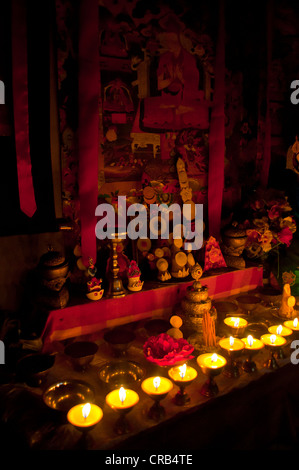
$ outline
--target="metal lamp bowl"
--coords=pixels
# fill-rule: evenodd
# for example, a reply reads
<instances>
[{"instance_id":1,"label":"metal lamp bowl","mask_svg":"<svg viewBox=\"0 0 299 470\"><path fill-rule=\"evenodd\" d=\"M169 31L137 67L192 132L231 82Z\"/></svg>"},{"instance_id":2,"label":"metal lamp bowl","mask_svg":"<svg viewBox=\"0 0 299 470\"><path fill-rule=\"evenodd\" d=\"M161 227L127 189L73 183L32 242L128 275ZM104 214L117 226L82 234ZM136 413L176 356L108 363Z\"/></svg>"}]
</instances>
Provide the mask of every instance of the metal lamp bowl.
<instances>
[{"instance_id":1,"label":"metal lamp bowl","mask_svg":"<svg viewBox=\"0 0 299 470\"><path fill-rule=\"evenodd\" d=\"M104 364L99 370L99 377L101 381L108 385L111 389L118 388L121 386L129 387L141 381L145 374L145 370L137 363L133 361L124 361L114 361Z\"/></svg>"},{"instance_id":2,"label":"metal lamp bowl","mask_svg":"<svg viewBox=\"0 0 299 470\"><path fill-rule=\"evenodd\" d=\"M70 410L74 406L78 404L85 403L93 403L95 398L95 394L93 390L87 383L76 381L67 381L69 380L56 383L52 385L44 392L43 397L44 403L49 407L55 410L66 412Z\"/></svg>"},{"instance_id":3,"label":"metal lamp bowl","mask_svg":"<svg viewBox=\"0 0 299 470\"><path fill-rule=\"evenodd\" d=\"M18 379L25 382L30 386L37 387L43 383L47 376L49 371L54 364L55 360L55 356L46 354L38 353L32 353L34 354L29 354L20 359L17 364L16 373Z\"/></svg>"},{"instance_id":4,"label":"metal lamp bowl","mask_svg":"<svg viewBox=\"0 0 299 470\"><path fill-rule=\"evenodd\" d=\"M254 309L261 301L262 300L258 297L254 295L240 295L242 296L238 296L236 299L240 306L242 306L245 310L250 311L254 310Z\"/></svg>"},{"instance_id":5,"label":"metal lamp bowl","mask_svg":"<svg viewBox=\"0 0 299 470\"><path fill-rule=\"evenodd\" d=\"M65 355L70 359L75 368L83 369L88 366L93 359L98 349L98 345L96 343L88 341L77 341L66 346L64 350Z\"/></svg>"},{"instance_id":6,"label":"metal lamp bowl","mask_svg":"<svg viewBox=\"0 0 299 470\"><path fill-rule=\"evenodd\" d=\"M128 349L135 338L135 333L127 328L118 327L113 329L106 332L103 337L105 341L109 344L115 356L120 356L125 354Z\"/></svg>"}]
</instances>

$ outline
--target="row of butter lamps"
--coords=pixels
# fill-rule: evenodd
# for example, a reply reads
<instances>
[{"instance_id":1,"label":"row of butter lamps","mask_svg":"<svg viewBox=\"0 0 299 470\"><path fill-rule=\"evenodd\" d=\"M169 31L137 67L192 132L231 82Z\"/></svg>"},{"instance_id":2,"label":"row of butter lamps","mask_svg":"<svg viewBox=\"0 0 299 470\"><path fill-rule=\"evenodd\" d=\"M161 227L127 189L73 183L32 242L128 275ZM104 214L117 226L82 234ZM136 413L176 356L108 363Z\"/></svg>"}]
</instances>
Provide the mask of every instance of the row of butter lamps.
<instances>
[{"instance_id":1,"label":"row of butter lamps","mask_svg":"<svg viewBox=\"0 0 299 470\"><path fill-rule=\"evenodd\" d=\"M226 357L215 353L206 353L198 356L197 362L203 373L207 376L207 380L203 385L200 392L203 396L210 397L215 396L218 392L218 387L214 379L218 375L223 371L227 377L239 377L239 371L236 362L236 357L245 350L249 354L243 365L244 372L254 372L257 366L251 358L266 346L270 350L271 354L266 367L274 369L278 366L274 356L287 342L286 337L290 336L295 332L299 333L298 319L290 320L281 325L274 325L269 327L268 334L262 335L260 339L253 338L250 334L247 338L240 339L234 336L241 336L247 326L247 322L244 318L232 317L227 317L224 321L234 335L220 340L219 345L224 352ZM149 377L142 382L141 388L154 402L148 413L149 418L158 421L165 415L165 409L160 403L173 388L173 383L180 388L174 398L175 404L180 406L188 403L190 399L185 389L189 386L198 375L195 369L185 364L181 366L172 367L168 372L170 379L163 377ZM113 410L118 412L119 416L114 427L114 432L119 435L126 433L130 430L126 416L139 401L139 395L133 390L121 388L113 390L106 397L106 404ZM67 416L69 422L82 433L82 439L85 443L89 432L103 419L103 410L95 404L86 403L77 405L70 409Z\"/></svg>"}]
</instances>

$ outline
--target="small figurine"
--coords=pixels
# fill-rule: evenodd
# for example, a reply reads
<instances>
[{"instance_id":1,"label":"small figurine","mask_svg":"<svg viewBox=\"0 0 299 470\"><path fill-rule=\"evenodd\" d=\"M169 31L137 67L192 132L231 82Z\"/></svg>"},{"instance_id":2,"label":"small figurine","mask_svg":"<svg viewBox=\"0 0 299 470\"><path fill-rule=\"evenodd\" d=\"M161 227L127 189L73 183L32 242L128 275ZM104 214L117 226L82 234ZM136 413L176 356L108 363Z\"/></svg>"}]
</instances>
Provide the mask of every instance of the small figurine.
<instances>
[{"instance_id":1,"label":"small figurine","mask_svg":"<svg viewBox=\"0 0 299 470\"><path fill-rule=\"evenodd\" d=\"M88 291L86 295L90 300L95 300L93 301L99 300L102 298L104 291L105 290L101 288L102 279L98 279L94 277L92 279L87 282L87 287Z\"/></svg>"},{"instance_id":2,"label":"small figurine","mask_svg":"<svg viewBox=\"0 0 299 470\"><path fill-rule=\"evenodd\" d=\"M296 301L295 297L291 295L291 291L290 284L285 284L283 288L282 298L280 307L278 313L281 318L292 319L295 315L294 311L294 307L296 303Z\"/></svg>"},{"instance_id":3,"label":"small figurine","mask_svg":"<svg viewBox=\"0 0 299 470\"><path fill-rule=\"evenodd\" d=\"M163 282L167 281L171 279L171 275L168 270L169 265L167 260L164 258L159 258L156 263L156 266L158 270L158 279Z\"/></svg>"},{"instance_id":4,"label":"small figurine","mask_svg":"<svg viewBox=\"0 0 299 470\"><path fill-rule=\"evenodd\" d=\"M171 251L173 251L172 252L171 275L176 278L184 278L188 276L189 276L189 269L187 265L187 261L188 261L186 253L182 250L183 244L183 240L181 239L174 239Z\"/></svg>"},{"instance_id":5,"label":"small figurine","mask_svg":"<svg viewBox=\"0 0 299 470\"><path fill-rule=\"evenodd\" d=\"M141 272L136 262L137 261L132 260L127 270L128 282L128 286L127 286L129 290L134 292L139 291L142 289L144 283L145 282L140 280Z\"/></svg>"}]
</instances>

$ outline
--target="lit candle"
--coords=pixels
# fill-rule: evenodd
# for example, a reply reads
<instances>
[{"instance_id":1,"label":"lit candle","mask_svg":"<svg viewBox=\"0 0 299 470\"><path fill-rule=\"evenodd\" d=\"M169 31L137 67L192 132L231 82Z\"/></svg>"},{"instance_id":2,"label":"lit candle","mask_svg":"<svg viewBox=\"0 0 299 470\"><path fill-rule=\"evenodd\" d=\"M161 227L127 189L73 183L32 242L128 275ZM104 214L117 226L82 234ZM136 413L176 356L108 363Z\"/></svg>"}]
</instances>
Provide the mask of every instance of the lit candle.
<instances>
[{"instance_id":1,"label":"lit candle","mask_svg":"<svg viewBox=\"0 0 299 470\"><path fill-rule=\"evenodd\" d=\"M245 346L243 341L239 339L238 339L231 336L228 338L224 338L220 340L219 341L219 346L228 351L239 351L243 350Z\"/></svg>"},{"instance_id":2,"label":"lit candle","mask_svg":"<svg viewBox=\"0 0 299 470\"><path fill-rule=\"evenodd\" d=\"M295 320L289 320L284 322L284 326L291 329L291 330L295 331L299 331L299 327L298 318L293 319Z\"/></svg>"},{"instance_id":3,"label":"lit candle","mask_svg":"<svg viewBox=\"0 0 299 470\"><path fill-rule=\"evenodd\" d=\"M205 353L207 354L203 354L197 358L198 365L202 367L203 366L204 366L210 369L217 369L221 368L225 366L227 362L225 358L222 356L215 354L217 353L210 354L212 353Z\"/></svg>"},{"instance_id":4,"label":"lit candle","mask_svg":"<svg viewBox=\"0 0 299 470\"><path fill-rule=\"evenodd\" d=\"M242 338L242 342L243 341L245 345L245 349L252 350L258 350L263 348L264 347L264 343L261 340L254 338L250 335L249 334L247 338Z\"/></svg>"},{"instance_id":5,"label":"lit candle","mask_svg":"<svg viewBox=\"0 0 299 470\"><path fill-rule=\"evenodd\" d=\"M157 396L166 394L172 390L173 388L173 383L168 378L162 377L149 377L142 382L141 387L144 392L150 396Z\"/></svg>"},{"instance_id":6,"label":"lit candle","mask_svg":"<svg viewBox=\"0 0 299 470\"><path fill-rule=\"evenodd\" d=\"M231 328L236 329L244 328L247 327L248 323L244 318L236 317L227 317L224 319L224 323Z\"/></svg>"},{"instance_id":7,"label":"lit candle","mask_svg":"<svg viewBox=\"0 0 299 470\"><path fill-rule=\"evenodd\" d=\"M68 413L67 416L68 421L74 426L83 428L87 428L95 425L102 419L103 415L101 408L94 404L87 403L85 404L79 404L71 408Z\"/></svg>"},{"instance_id":8,"label":"lit candle","mask_svg":"<svg viewBox=\"0 0 299 470\"><path fill-rule=\"evenodd\" d=\"M286 340L283 336L272 334L268 333L270 334L265 334L261 336L261 339L263 343L267 346L278 347L285 345L286 341Z\"/></svg>"},{"instance_id":9,"label":"lit candle","mask_svg":"<svg viewBox=\"0 0 299 470\"><path fill-rule=\"evenodd\" d=\"M175 381L176 382L189 382L193 380L197 377L197 371L193 368L185 364L182 366L177 366L170 369L168 373L171 379Z\"/></svg>"},{"instance_id":10,"label":"lit candle","mask_svg":"<svg viewBox=\"0 0 299 470\"><path fill-rule=\"evenodd\" d=\"M109 393L106 397L106 403L113 409L121 410L122 409L127 409L131 408L137 404L139 400L139 396L138 395L135 391L128 389L124 389L124 387L122 387L118 390L114 390Z\"/></svg>"},{"instance_id":11,"label":"lit candle","mask_svg":"<svg viewBox=\"0 0 299 470\"><path fill-rule=\"evenodd\" d=\"M292 335L293 331L289 328L285 326L281 325L273 325L268 328L269 333L271 333L275 335L280 335L285 337L288 336Z\"/></svg>"}]
</instances>

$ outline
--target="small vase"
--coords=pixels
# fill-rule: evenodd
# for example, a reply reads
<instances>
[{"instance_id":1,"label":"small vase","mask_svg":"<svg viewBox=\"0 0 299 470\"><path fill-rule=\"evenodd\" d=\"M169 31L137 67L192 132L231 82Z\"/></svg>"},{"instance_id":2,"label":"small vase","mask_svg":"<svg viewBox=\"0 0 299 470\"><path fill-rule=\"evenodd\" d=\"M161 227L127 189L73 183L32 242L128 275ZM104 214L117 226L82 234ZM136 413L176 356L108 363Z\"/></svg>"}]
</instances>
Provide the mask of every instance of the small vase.
<instances>
[{"instance_id":1,"label":"small vase","mask_svg":"<svg viewBox=\"0 0 299 470\"><path fill-rule=\"evenodd\" d=\"M128 290L132 291L134 292L139 291L142 289L143 285L144 282L140 280L140 276L137 276L133 277L129 277L128 280L128 287L127 285Z\"/></svg>"}]
</instances>

